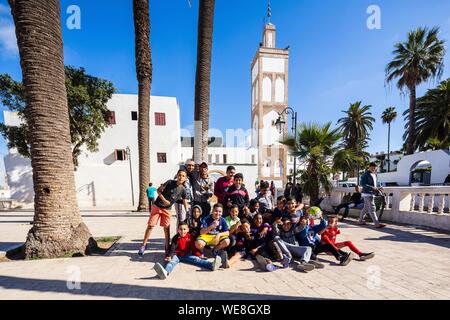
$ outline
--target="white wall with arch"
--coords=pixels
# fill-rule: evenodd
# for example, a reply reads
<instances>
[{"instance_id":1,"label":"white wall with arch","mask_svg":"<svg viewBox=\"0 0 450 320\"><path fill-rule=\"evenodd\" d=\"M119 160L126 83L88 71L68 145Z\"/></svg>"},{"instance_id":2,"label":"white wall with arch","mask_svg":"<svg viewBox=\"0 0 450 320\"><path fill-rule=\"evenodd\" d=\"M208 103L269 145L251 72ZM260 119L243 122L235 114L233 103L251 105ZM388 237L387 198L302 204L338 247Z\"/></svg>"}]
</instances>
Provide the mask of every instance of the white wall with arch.
<instances>
[{"instance_id":1,"label":"white wall with arch","mask_svg":"<svg viewBox=\"0 0 450 320\"><path fill-rule=\"evenodd\" d=\"M272 101L272 81L270 77L266 76L265 75L263 79L262 92L262 100L268 102L268 101Z\"/></svg>"},{"instance_id":2,"label":"white wall with arch","mask_svg":"<svg viewBox=\"0 0 450 320\"><path fill-rule=\"evenodd\" d=\"M284 102L285 100L285 86L284 79L281 77L277 77L276 81L275 82L275 101L278 102Z\"/></svg>"},{"instance_id":3,"label":"white wall with arch","mask_svg":"<svg viewBox=\"0 0 450 320\"><path fill-rule=\"evenodd\" d=\"M263 145L278 145L281 138L281 135L277 129L275 125L275 123L279 116L277 112L273 110L272 110L263 117Z\"/></svg>"}]
</instances>

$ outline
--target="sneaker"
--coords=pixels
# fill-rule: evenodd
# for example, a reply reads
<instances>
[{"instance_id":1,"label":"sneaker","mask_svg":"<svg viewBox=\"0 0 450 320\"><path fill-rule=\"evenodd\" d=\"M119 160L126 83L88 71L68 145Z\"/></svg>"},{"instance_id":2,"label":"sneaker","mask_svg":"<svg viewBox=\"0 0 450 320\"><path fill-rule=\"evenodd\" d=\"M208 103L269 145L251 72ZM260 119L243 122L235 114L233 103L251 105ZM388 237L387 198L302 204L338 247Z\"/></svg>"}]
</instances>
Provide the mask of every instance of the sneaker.
<instances>
[{"instance_id":1,"label":"sneaker","mask_svg":"<svg viewBox=\"0 0 450 320\"><path fill-rule=\"evenodd\" d=\"M302 261L297 265L297 269L306 272L311 271L315 269L315 266L312 264L305 262L307 261Z\"/></svg>"},{"instance_id":2,"label":"sneaker","mask_svg":"<svg viewBox=\"0 0 450 320\"><path fill-rule=\"evenodd\" d=\"M360 220L357 224L360 225L366 225L368 224L364 221L361 222Z\"/></svg>"},{"instance_id":3,"label":"sneaker","mask_svg":"<svg viewBox=\"0 0 450 320\"><path fill-rule=\"evenodd\" d=\"M325 268L325 265L316 261L312 260L310 260L309 263L310 264L314 266L316 270L317 269L321 269Z\"/></svg>"},{"instance_id":4,"label":"sneaker","mask_svg":"<svg viewBox=\"0 0 450 320\"><path fill-rule=\"evenodd\" d=\"M272 272L278 269L275 265L271 264L267 264L266 266L266 270L270 272Z\"/></svg>"},{"instance_id":5,"label":"sneaker","mask_svg":"<svg viewBox=\"0 0 450 320\"><path fill-rule=\"evenodd\" d=\"M139 256L143 256L146 248L144 245L142 245L139 250L138 253Z\"/></svg>"},{"instance_id":6,"label":"sneaker","mask_svg":"<svg viewBox=\"0 0 450 320\"><path fill-rule=\"evenodd\" d=\"M216 257L215 255L214 261L212 263L212 271L216 271L220 266L222 263L222 259L218 254Z\"/></svg>"},{"instance_id":7,"label":"sneaker","mask_svg":"<svg viewBox=\"0 0 450 320\"><path fill-rule=\"evenodd\" d=\"M283 255L283 260L282 258L281 263L284 269L288 268L291 260L287 255Z\"/></svg>"},{"instance_id":8,"label":"sneaker","mask_svg":"<svg viewBox=\"0 0 450 320\"><path fill-rule=\"evenodd\" d=\"M380 229L386 227L386 225L384 224L379 224L374 228Z\"/></svg>"},{"instance_id":9,"label":"sneaker","mask_svg":"<svg viewBox=\"0 0 450 320\"><path fill-rule=\"evenodd\" d=\"M168 273L163 266L159 263L155 263L154 269L161 280L162 279L166 279L168 275Z\"/></svg>"},{"instance_id":10,"label":"sneaker","mask_svg":"<svg viewBox=\"0 0 450 320\"><path fill-rule=\"evenodd\" d=\"M345 266L349 264L352 260L354 256L353 252L350 252L345 255L343 255L340 259L340 265Z\"/></svg>"},{"instance_id":11,"label":"sneaker","mask_svg":"<svg viewBox=\"0 0 450 320\"><path fill-rule=\"evenodd\" d=\"M228 255L226 251L224 250L222 250L221 254L220 252L221 262L221 267L225 269L231 268L230 267L228 259Z\"/></svg>"},{"instance_id":12,"label":"sneaker","mask_svg":"<svg viewBox=\"0 0 450 320\"><path fill-rule=\"evenodd\" d=\"M359 255L361 261L363 261L373 258L375 254L373 252L371 253L363 253Z\"/></svg>"}]
</instances>

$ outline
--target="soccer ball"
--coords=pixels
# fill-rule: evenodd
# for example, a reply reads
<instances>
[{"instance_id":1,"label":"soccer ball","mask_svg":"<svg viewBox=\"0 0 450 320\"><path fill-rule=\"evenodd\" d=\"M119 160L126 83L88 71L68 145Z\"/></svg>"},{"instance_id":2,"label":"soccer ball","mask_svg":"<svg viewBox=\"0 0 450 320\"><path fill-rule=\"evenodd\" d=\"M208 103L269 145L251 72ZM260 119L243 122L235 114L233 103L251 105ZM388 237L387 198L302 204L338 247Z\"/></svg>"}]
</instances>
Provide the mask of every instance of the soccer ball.
<instances>
[{"instance_id":1,"label":"soccer ball","mask_svg":"<svg viewBox=\"0 0 450 320\"><path fill-rule=\"evenodd\" d=\"M312 207L311 207L306 210L309 216L310 217L314 219L320 219L322 215L322 212L320 208L315 206L314 206Z\"/></svg>"}]
</instances>

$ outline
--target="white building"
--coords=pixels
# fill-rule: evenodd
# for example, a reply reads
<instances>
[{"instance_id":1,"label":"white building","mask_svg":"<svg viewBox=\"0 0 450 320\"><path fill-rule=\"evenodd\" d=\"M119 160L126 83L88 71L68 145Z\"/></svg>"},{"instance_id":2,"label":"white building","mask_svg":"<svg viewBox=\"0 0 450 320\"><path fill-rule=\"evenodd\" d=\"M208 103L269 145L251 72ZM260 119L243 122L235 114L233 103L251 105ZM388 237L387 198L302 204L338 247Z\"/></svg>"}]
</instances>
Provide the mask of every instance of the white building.
<instances>
[{"instance_id":1,"label":"white building","mask_svg":"<svg viewBox=\"0 0 450 320\"><path fill-rule=\"evenodd\" d=\"M119 208L132 207L131 175L133 179L133 185L135 205L137 205L139 188L138 164L137 125L138 95L114 94L111 100L107 103L108 107L113 113L111 120L111 126L106 129L98 143L98 152L90 153L85 150L79 158L79 165L75 174L78 201L81 208L91 208L95 207L108 208ZM176 98L152 96L151 101L150 128L151 132L150 143L150 179L155 185L159 185L176 173L180 159L180 124L179 107ZM24 205L33 206L33 193L32 172L30 160L22 157L15 150L11 150L4 160L11 191L11 198ZM17 125L19 121L17 114L5 111L5 125ZM127 146L129 147L131 158L126 153Z\"/></svg>"}]
</instances>

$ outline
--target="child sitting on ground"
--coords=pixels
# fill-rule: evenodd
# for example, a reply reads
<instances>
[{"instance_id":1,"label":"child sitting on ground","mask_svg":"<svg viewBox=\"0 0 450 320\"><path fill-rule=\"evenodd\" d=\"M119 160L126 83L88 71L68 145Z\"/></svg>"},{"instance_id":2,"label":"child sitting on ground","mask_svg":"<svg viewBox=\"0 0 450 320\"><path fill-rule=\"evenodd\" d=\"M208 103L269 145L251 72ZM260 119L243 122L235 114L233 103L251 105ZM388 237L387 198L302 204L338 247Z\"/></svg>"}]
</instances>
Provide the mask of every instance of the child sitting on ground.
<instances>
[{"instance_id":1,"label":"child sitting on ground","mask_svg":"<svg viewBox=\"0 0 450 320\"><path fill-rule=\"evenodd\" d=\"M249 208L249 212L246 216L245 218L246 218L251 221L252 221L255 215L259 212L260 206L260 205L257 199L251 199L250 201Z\"/></svg>"},{"instance_id":2,"label":"child sitting on ground","mask_svg":"<svg viewBox=\"0 0 450 320\"><path fill-rule=\"evenodd\" d=\"M234 246L236 242L236 233L241 223L239 217L238 218L239 211L238 207L234 204L230 209L229 216L226 217L225 220L227 224L229 231L230 243L230 247Z\"/></svg>"},{"instance_id":3,"label":"child sitting on ground","mask_svg":"<svg viewBox=\"0 0 450 320\"><path fill-rule=\"evenodd\" d=\"M297 204L297 203L294 197L288 197L287 199L286 197L287 206L287 210L286 215L289 214L289 218L290 218L293 225L295 225L300 221L300 217L304 215L303 214L302 210L299 210Z\"/></svg>"},{"instance_id":4,"label":"child sitting on ground","mask_svg":"<svg viewBox=\"0 0 450 320\"><path fill-rule=\"evenodd\" d=\"M320 225L310 226L307 215L300 217L300 222L298 226L298 230L301 230L296 236L299 245L304 246L309 246L312 248L312 252L311 259L316 261L316 255L323 252L330 252L340 263L340 265L344 266L351 262L353 258L353 252L346 253L338 250L333 246L329 244L325 243L321 243L319 233L327 227L327 224L323 217L320 217Z\"/></svg>"},{"instance_id":5,"label":"child sitting on ground","mask_svg":"<svg viewBox=\"0 0 450 320\"><path fill-rule=\"evenodd\" d=\"M272 229L270 225L263 222L263 218L261 213L257 213L253 220L253 224L251 228L251 233L253 239L251 243L249 252L258 262L263 269L269 271L274 271L278 268L273 264L271 256L269 251L274 251L274 248L270 246L271 242ZM279 259L285 268L289 264L290 260L288 257L280 255L284 259Z\"/></svg>"},{"instance_id":6,"label":"child sitting on ground","mask_svg":"<svg viewBox=\"0 0 450 320\"><path fill-rule=\"evenodd\" d=\"M277 199L277 204L272 216L273 220L271 223L272 225L275 221L275 219L281 219L285 217L289 217L289 213L286 209L286 198L283 196L279 196Z\"/></svg>"},{"instance_id":7,"label":"child sitting on ground","mask_svg":"<svg viewBox=\"0 0 450 320\"><path fill-rule=\"evenodd\" d=\"M297 269L305 272L314 270L316 268L322 268L325 266L322 264L311 260L312 248L308 246L304 246L298 245L296 239L296 235L301 232L302 228L299 226L293 224L291 218L287 217L281 219L277 219L273 226L274 230L275 237L275 241L279 246L284 254L290 259L297 258L301 263L297 265Z\"/></svg>"},{"instance_id":8,"label":"child sitting on ground","mask_svg":"<svg viewBox=\"0 0 450 320\"><path fill-rule=\"evenodd\" d=\"M191 238L196 239L200 234L201 225L202 221L202 210L200 206L199 205L195 205L192 207L192 211L188 219L188 225L190 230Z\"/></svg>"},{"instance_id":9,"label":"child sitting on ground","mask_svg":"<svg viewBox=\"0 0 450 320\"><path fill-rule=\"evenodd\" d=\"M213 262L203 259L192 254L192 251L195 250L194 245L194 238L192 238L189 232L189 228L187 222L180 222L178 229L178 233L172 239L168 261L165 268L159 263L155 264L154 268L160 279L166 279L180 261L191 264L214 271L218 268L221 263L221 256L216 256Z\"/></svg>"},{"instance_id":10,"label":"child sitting on ground","mask_svg":"<svg viewBox=\"0 0 450 320\"><path fill-rule=\"evenodd\" d=\"M203 253L205 246L214 246L214 255L222 255L222 264L226 266L226 253L224 249L229 246L230 242L229 235L229 231L227 223L222 216L223 210L222 204L218 203L214 205L212 213L208 216L203 219L200 234L195 243L196 248Z\"/></svg>"},{"instance_id":11,"label":"child sitting on ground","mask_svg":"<svg viewBox=\"0 0 450 320\"><path fill-rule=\"evenodd\" d=\"M240 225L237 229L236 234L236 241L234 245L230 248L228 252L229 258L227 267L231 267L237 263L240 259L246 257L251 247L251 243L253 239L251 231L251 223L246 219L242 219Z\"/></svg>"},{"instance_id":12,"label":"child sitting on ground","mask_svg":"<svg viewBox=\"0 0 450 320\"><path fill-rule=\"evenodd\" d=\"M374 252L368 253L364 253L358 250L351 241L340 242L336 243L336 238L339 233L340 235L340 230L337 226L338 222L338 215L332 215L328 217L328 227L321 232L321 243L328 244L334 246L338 250L343 249L341 248L348 247L352 251L357 254L362 261L370 259L374 257Z\"/></svg>"}]
</instances>

